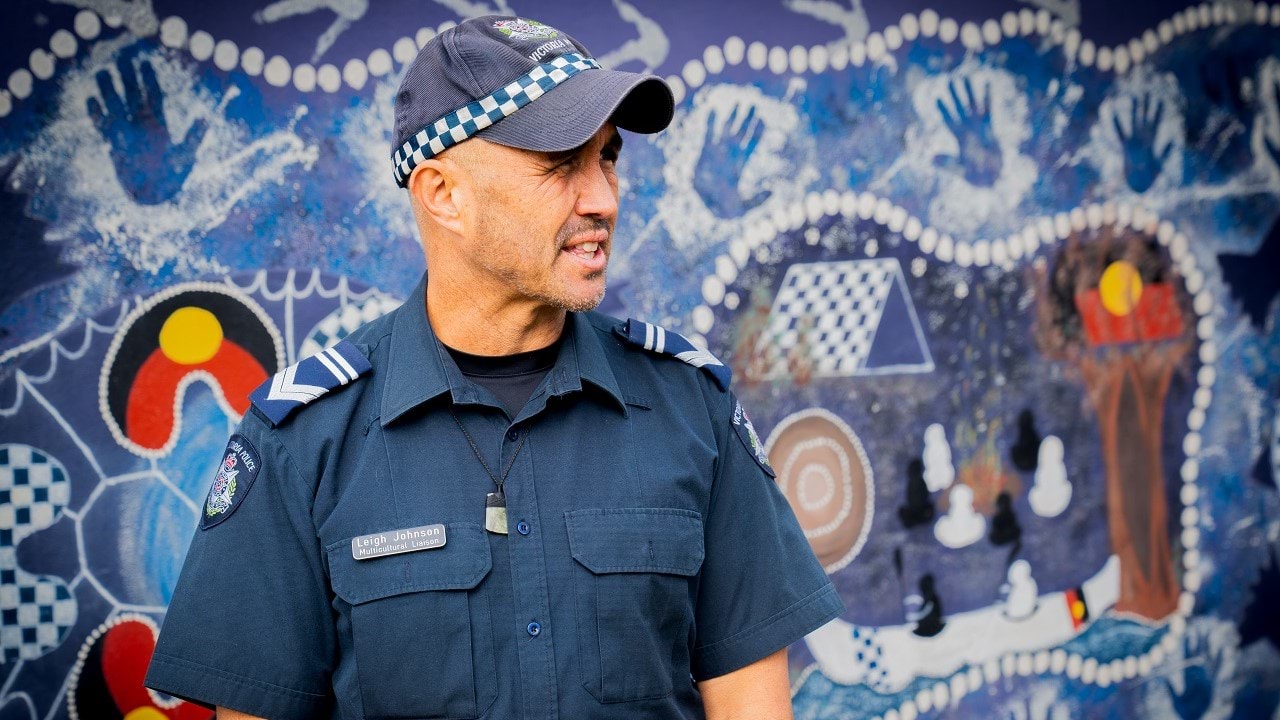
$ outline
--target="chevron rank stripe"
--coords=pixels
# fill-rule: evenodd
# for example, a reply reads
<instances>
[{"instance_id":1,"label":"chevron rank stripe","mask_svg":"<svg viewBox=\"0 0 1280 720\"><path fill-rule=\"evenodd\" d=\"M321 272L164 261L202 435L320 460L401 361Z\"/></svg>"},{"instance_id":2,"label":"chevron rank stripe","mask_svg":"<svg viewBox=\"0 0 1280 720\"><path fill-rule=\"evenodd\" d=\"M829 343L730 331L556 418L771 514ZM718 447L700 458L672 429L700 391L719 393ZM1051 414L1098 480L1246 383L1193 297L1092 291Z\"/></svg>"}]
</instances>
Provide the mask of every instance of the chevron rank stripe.
<instances>
[{"instance_id":1,"label":"chevron rank stripe","mask_svg":"<svg viewBox=\"0 0 1280 720\"><path fill-rule=\"evenodd\" d=\"M352 382L371 369L368 359L352 344L344 340L277 373L250 394L251 401L274 425L278 425L296 410L338 387Z\"/></svg>"},{"instance_id":2,"label":"chevron rank stripe","mask_svg":"<svg viewBox=\"0 0 1280 720\"><path fill-rule=\"evenodd\" d=\"M707 372L722 390L728 390L732 377L732 370L708 351L695 346L683 336L656 325L630 318L621 330L623 337L632 344L652 352L671 356Z\"/></svg>"}]
</instances>

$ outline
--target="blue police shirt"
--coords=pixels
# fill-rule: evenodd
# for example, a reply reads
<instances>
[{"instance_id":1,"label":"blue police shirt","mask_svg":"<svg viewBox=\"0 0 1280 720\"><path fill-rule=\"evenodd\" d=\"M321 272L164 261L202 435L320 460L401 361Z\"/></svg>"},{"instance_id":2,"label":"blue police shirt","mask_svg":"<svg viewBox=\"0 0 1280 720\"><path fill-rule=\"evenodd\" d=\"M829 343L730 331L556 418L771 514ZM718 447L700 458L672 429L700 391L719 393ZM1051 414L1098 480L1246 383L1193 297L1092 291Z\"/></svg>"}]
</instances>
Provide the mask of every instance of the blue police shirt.
<instances>
[{"instance_id":1,"label":"blue police shirt","mask_svg":"<svg viewBox=\"0 0 1280 720\"><path fill-rule=\"evenodd\" d=\"M425 276L408 303L348 337L373 369L275 424L256 405L243 419L215 479L160 635L145 684L165 693L270 718L703 718L696 681L731 672L782 649L844 609L760 456L734 428L736 400L707 373L677 359L631 346L617 333L622 323L597 313L569 314L556 364L514 420L492 394L463 377L436 339L425 314ZM443 546L356 560L352 538L418 528L443 524ZM451 408L496 474L512 463L505 486L509 536L484 531L485 497L495 486L452 416Z\"/></svg>"}]
</instances>

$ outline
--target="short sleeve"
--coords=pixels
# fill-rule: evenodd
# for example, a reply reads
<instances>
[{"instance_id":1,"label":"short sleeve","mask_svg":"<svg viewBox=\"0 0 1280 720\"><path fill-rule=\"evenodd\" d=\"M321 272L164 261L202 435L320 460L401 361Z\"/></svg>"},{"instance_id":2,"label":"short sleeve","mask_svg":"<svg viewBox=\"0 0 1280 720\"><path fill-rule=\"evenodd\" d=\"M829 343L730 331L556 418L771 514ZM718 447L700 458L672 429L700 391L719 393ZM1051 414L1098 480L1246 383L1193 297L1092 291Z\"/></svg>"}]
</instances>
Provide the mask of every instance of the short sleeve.
<instances>
[{"instance_id":1,"label":"short sleeve","mask_svg":"<svg viewBox=\"0 0 1280 720\"><path fill-rule=\"evenodd\" d=\"M843 603L813 553L785 497L777 487L760 442L739 402L730 392L720 397L728 402L715 419L720 456L705 524L705 554L697 600L693 676L701 680L726 674L768 656L798 640L843 612Z\"/></svg>"},{"instance_id":2,"label":"short sleeve","mask_svg":"<svg viewBox=\"0 0 1280 720\"><path fill-rule=\"evenodd\" d=\"M247 413L216 468L210 468L213 481L163 625L145 682L150 688L209 706L222 706L270 719L326 716L332 703L330 678L334 663L336 640L319 544L311 518L311 495L288 454L265 422L252 410Z\"/></svg>"}]
</instances>

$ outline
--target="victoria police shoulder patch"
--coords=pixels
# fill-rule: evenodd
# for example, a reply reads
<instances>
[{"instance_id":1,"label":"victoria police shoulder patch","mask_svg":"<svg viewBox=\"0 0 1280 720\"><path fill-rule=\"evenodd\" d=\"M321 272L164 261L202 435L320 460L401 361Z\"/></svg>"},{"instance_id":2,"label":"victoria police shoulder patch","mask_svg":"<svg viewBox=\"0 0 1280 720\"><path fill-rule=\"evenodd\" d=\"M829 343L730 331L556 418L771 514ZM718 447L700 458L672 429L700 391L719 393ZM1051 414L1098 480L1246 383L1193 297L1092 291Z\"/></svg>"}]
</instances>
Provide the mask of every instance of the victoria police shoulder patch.
<instances>
[{"instance_id":1,"label":"victoria police shoulder patch","mask_svg":"<svg viewBox=\"0 0 1280 720\"><path fill-rule=\"evenodd\" d=\"M208 529L227 519L239 506L247 495L261 468L260 455L244 436L237 433L231 436L228 445L209 491L201 516L201 529Z\"/></svg>"},{"instance_id":2,"label":"victoria police shoulder patch","mask_svg":"<svg viewBox=\"0 0 1280 720\"><path fill-rule=\"evenodd\" d=\"M354 344L344 340L331 347L302 360L280 371L250 394L251 401L273 425L277 426L297 410L334 389L352 382L373 368L365 356Z\"/></svg>"},{"instance_id":3,"label":"victoria police shoulder patch","mask_svg":"<svg viewBox=\"0 0 1280 720\"><path fill-rule=\"evenodd\" d=\"M771 477L777 476L769 463L765 448L740 401L734 396L734 407L731 422L736 435L763 470Z\"/></svg>"},{"instance_id":4,"label":"victoria police shoulder patch","mask_svg":"<svg viewBox=\"0 0 1280 720\"><path fill-rule=\"evenodd\" d=\"M697 347L683 336L656 325L630 318L618 331L629 343L655 353L669 355L707 372L722 390L728 390L732 377L732 370L707 350Z\"/></svg>"}]
</instances>

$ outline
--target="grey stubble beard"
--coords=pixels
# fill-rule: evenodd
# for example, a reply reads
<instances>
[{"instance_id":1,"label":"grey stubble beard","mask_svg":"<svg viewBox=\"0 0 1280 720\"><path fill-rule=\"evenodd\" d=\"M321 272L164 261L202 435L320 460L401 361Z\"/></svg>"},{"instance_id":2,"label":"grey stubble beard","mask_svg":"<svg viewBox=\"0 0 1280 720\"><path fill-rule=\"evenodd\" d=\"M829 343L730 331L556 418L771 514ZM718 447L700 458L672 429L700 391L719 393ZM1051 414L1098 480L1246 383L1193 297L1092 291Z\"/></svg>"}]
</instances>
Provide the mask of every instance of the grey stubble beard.
<instances>
[{"instance_id":1,"label":"grey stubble beard","mask_svg":"<svg viewBox=\"0 0 1280 720\"><path fill-rule=\"evenodd\" d=\"M599 293L593 298L580 300L569 296L546 291L529 286L511 265L499 267L481 260L482 264L488 271L502 279L521 294L550 307L569 312L586 312L598 307L603 300L607 291L607 267L586 277L591 280L603 275L604 280ZM574 236L586 229L604 229L609 235L607 242L612 243L612 225L603 219L588 219L585 224L581 223L567 223L558 230L555 240L558 252ZM510 231L519 232L519 228L508 218L504 217L498 223L504 232L495 235L499 237L510 237ZM488 231L496 224L487 216L482 223L481 231L494 238L495 234Z\"/></svg>"}]
</instances>

